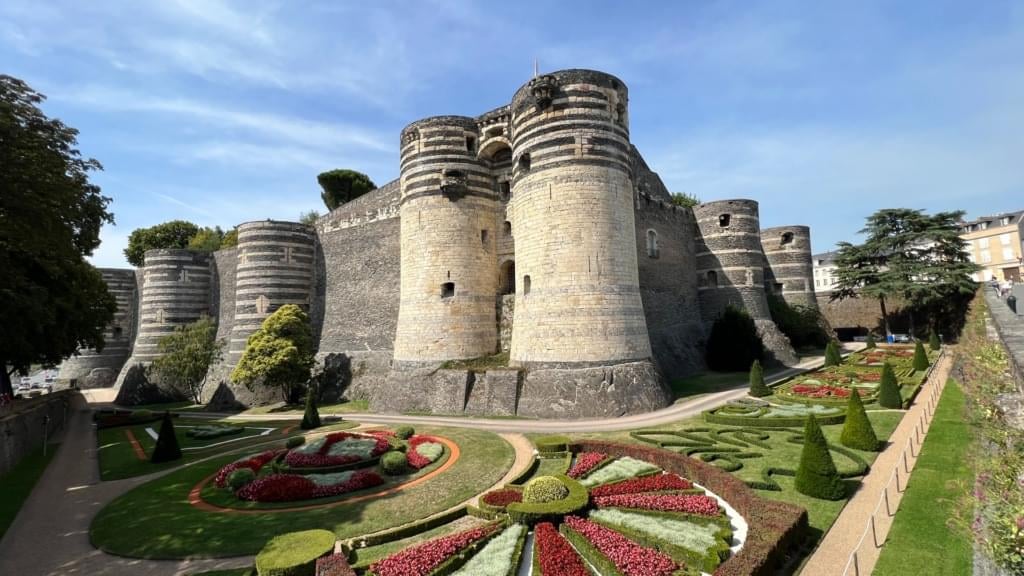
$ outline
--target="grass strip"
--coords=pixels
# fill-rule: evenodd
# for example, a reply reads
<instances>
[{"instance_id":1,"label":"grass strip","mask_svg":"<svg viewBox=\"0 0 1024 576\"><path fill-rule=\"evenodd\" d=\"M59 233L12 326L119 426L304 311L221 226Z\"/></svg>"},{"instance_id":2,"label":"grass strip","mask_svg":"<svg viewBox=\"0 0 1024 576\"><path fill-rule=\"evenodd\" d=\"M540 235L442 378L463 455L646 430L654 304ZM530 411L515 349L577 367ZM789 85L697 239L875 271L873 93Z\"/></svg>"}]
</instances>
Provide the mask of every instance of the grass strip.
<instances>
[{"instance_id":1,"label":"grass strip","mask_svg":"<svg viewBox=\"0 0 1024 576\"><path fill-rule=\"evenodd\" d=\"M0 500L0 539L13 522L25 500L27 499L36 483L55 454L59 444L49 444L45 456L40 448L26 456L11 470L6 474L0 477L0 492L3 496Z\"/></svg>"}]
</instances>

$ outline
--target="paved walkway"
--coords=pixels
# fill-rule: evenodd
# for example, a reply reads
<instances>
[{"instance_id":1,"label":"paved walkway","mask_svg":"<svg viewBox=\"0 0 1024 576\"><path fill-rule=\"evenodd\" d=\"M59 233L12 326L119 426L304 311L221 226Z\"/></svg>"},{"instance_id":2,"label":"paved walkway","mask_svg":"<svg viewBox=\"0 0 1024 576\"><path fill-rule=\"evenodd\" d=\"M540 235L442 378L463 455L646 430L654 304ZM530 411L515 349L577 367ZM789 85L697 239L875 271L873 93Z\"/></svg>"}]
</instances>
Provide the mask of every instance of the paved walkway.
<instances>
[{"instance_id":1,"label":"paved walkway","mask_svg":"<svg viewBox=\"0 0 1024 576\"><path fill-rule=\"evenodd\" d=\"M936 366L915 402L889 439L889 445L878 455L869 472L862 480L856 492L800 572L801 576L843 576L851 554L857 550L857 570L851 565L846 575L866 575L872 572L893 521L909 477L905 470L912 472L920 447L931 421L930 416L944 387L953 363L952 355L947 352ZM875 536L868 530L867 537L861 540L872 516L875 517ZM894 482L890 483L896 468L900 472L899 490ZM884 492L888 492L889 515L884 502L878 507ZM902 458L911 437L914 449L906 451L906 463ZM915 430L923 422L919 440Z\"/></svg>"}]
</instances>

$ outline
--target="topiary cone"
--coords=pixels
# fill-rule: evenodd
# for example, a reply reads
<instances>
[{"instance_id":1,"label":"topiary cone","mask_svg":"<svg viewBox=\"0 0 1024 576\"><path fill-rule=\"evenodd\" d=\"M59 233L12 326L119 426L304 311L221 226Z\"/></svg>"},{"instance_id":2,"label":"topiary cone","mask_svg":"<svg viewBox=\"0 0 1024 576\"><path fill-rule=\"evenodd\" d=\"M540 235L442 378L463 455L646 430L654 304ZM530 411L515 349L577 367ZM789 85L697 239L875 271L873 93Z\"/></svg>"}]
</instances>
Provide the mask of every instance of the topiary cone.
<instances>
[{"instance_id":1,"label":"topiary cone","mask_svg":"<svg viewBox=\"0 0 1024 576\"><path fill-rule=\"evenodd\" d=\"M878 400L879 405L885 408L900 409L903 407L899 384L895 374L890 364L886 361L883 365L881 380L879 387Z\"/></svg>"},{"instance_id":2,"label":"topiary cone","mask_svg":"<svg viewBox=\"0 0 1024 576\"><path fill-rule=\"evenodd\" d=\"M825 360L824 367L837 366L842 363L842 358L835 340L831 340L826 346L825 355Z\"/></svg>"},{"instance_id":3,"label":"topiary cone","mask_svg":"<svg viewBox=\"0 0 1024 576\"><path fill-rule=\"evenodd\" d=\"M866 339L865 344L865 349L871 349L876 348L876 343L874 338L873 333L869 332Z\"/></svg>"},{"instance_id":4,"label":"topiary cone","mask_svg":"<svg viewBox=\"0 0 1024 576\"><path fill-rule=\"evenodd\" d=\"M311 384L307 390L304 415L300 427L303 429L313 429L321 426L321 422L316 402L316 388Z\"/></svg>"},{"instance_id":5,"label":"topiary cone","mask_svg":"<svg viewBox=\"0 0 1024 576\"><path fill-rule=\"evenodd\" d=\"M804 431L804 442L800 461L795 480L795 488L801 493L816 498L830 500L839 500L845 497L846 489L844 484L838 473L828 447L827 442L816 420L813 415L808 415Z\"/></svg>"},{"instance_id":6,"label":"topiary cone","mask_svg":"<svg viewBox=\"0 0 1024 576\"><path fill-rule=\"evenodd\" d=\"M941 342L937 334L934 329L930 331L929 340L929 348L934 351L938 351L941 347Z\"/></svg>"},{"instance_id":7,"label":"topiary cone","mask_svg":"<svg viewBox=\"0 0 1024 576\"><path fill-rule=\"evenodd\" d=\"M878 451L879 443L877 436L865 411L863 403L859 393L853 388L850 395L847 406L846 417L840 438L841 443L848 447L868 451Z\"/></svg>"},{"instance_id":8,"label":"topiary cone","mask_svg":"<svg viewBox=\"0 0 1024 576\"><path fill-rule=\"evenodd\" d=\"M922 342L918 340L915 344L915 348L913 360L913 367L915 371L926 371L929 365L929 361Z\"/></svg>"},{"instance_id":9,"label":"topiary cone","mask_svg":"<svg viewBox=\"0 0 1024 576\"><path fill-rule=\"evenodd\" d=\"M152 463L158 463L176 460L181 458L182 454L180 449L171 417L169 412L165 412L161 425L156 445L150 459Z\"/></svg>"},{"instance_id":10,"label":"topiary cone","mask_svg":"<svg viewBox=\"0 0 1024 576\"><path fill-rule=\"evenodd\" d=\"M759 361L755 360L751 366L749 377L749 382L750 386L749 395L755 397L761 397L768 396L773 394L772 390L766 385L763 375L763 369Z\"/></svg>"}]
</instances>

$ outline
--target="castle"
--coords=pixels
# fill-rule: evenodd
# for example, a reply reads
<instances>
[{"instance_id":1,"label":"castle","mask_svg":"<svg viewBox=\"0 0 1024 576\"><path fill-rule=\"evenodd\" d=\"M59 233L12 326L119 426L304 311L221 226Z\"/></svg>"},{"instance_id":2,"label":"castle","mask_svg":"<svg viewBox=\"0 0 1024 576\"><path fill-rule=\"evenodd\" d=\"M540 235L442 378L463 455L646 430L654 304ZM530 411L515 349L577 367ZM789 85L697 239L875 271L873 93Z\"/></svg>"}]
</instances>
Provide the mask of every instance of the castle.
<instances>
[{"instance_id":1,"label":"castle","mask_svg":"<svg viewBox=\"0 0 1024 576\"><path fill-rule=\"evenodd\" d=\"M179 250L152 250L140 270L101 270L118 299L119 309L102 354L86 351L62 364L60 380L77 379L81 386L118 385L120 402L146 402L168 391L146 379L143 368L156 356L159 337L206 314L218 321L218 338L228 341L223 361L210 371L204 396L216 405L260 403L275 398L231 384L227 376L240 357L249 335L279 306L292 302L309 311L318 344L318 358L337 375L325 393L370 399L371 410L565 417L607 416L648 411L671 402L665 381L702 370L704 342L710 325L728 304L743 308L755 319L760 335L777 362L795 362L792 347L770 319L766 294L774 291L793 304L815 305L809 231L804 225L761 230L756 200L726 200L685 207L674 205L664 185L629 141L628 88L611 74L587 70L566 70L535 77L516 91L509 104L476 117L441 116L415 121L400 132L400 178L336 209L312 225L267 220L240 224L237 247L208 254ZM473 370L458 361L496 355L506 351L508 364Z\"/></svg>"}]
</instances>

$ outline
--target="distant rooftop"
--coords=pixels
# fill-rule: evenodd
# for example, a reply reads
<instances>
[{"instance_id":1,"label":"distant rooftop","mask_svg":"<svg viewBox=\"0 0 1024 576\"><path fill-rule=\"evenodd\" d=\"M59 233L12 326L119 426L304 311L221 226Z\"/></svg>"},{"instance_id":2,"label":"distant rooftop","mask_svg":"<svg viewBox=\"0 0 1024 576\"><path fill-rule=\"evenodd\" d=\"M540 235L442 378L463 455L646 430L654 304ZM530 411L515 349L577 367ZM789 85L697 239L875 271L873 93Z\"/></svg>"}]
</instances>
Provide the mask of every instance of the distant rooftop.
<instances>
[{"instance_id":1,"label":"distant rooftop","mask_svg":"<svg viewBox=\"0 0 1024 576\"><path fill-rule=\"evenodd\" d=\"M964 233L987 229L991 227L1005 226L1019 224L1024 214L1024 210L1014 212L1002 213L989 216L984 216L977 219L960 223L961 228Z\"/></svg>"},{"instance_id":2,"label":"distant rooftop","mask_svg":"<svg viewBox=\"0 0 1024 576\"><path fill-rule=\"evenodd\" d=\"M823 265L828 265L833 263L838 255L838 251L829 251L825 252L812 255L812 261L814 266Z\"/></svg>"}]
</instances>

